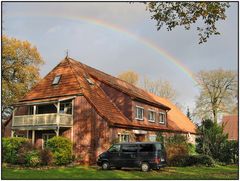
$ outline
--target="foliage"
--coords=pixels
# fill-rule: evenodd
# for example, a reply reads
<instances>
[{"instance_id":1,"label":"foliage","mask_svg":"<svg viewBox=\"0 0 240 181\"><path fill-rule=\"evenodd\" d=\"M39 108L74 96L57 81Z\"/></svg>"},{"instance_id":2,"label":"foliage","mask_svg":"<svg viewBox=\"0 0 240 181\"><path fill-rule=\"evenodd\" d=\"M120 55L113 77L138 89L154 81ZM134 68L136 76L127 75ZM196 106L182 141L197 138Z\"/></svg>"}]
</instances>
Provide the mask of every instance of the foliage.
<instances>
[{"instance_id":1,"label":"foliage","mask_svg":"<svg viewBox=\"0 0 240 181\"><path fill-rule=\"evenodd\" d=\"M204 166L212 167L215 166L215 162L212 157L211 157L207 155L175 155L172 159L170 165L173 166Z\"/></svg>"},{"instance_id":2,"label":"foliage","mask_svg":"<svg viewBox=\"0 0 240 181\"><path fill-rule=\"evenodd\" d=\"M122 73L118 75L118 78L127 82L136 86L138 84L139 76L136 72L130 70L128 71L122 72Z\"/></svg>"},{"instance_id":3,"label":"foliage","mask_svg":"<svg viewBox=\"0 0 240 181\"><path fill-rule=\"evenodd\" d=\"M189 107L187 107L187 111L186 116L190 119L188 120L192 120L192 117L190 112Z\"/></svg>"},{"instance_id":4,"label":"foliage","mask_svg":"<svg viewBox=\"0 0 240 181\"><path fill-rule=\"evenodd\" d=\"M209 37L213 35L218 35L221 33L217 30L216 23L220 20L226 20L226 15L225 13L226 9L230 7L229 3L225 2L147 2L147 9L153 14L151 18L157 21L157 30L159 30L165 25L168 31L170 31L176 27L183 26L188 31L193 23L194 24L197 22L203 22L203 26L199 27L198 25L197 29L199 37L199 43L205 43Z\"/></svg>"},{"instance_id":5,"label":"foliage","mask_svg":"<svg viewBox=\"0 0 240 181\"><path fill-rule=\"evenodd\" d=\"M158 96L163 97L172 101L175 102L177 96L177 92L176 91L173 87L168 81L164 81L160 80L152 81L146 77L144 77L142 88L145 90Z\"/></svg>"},{"instance_id":6,"label":"foliage","mask_svg":"<svg viewBox=\"0 0 240 181\"><path fill-rule=\"evenodd\" d=\"M30 152L35 149L31 142L29 141L25 142L22 143L24 144L21 144L18 150L17 155L17 162L15 163L20 164L27 164L27 162L26 155Z\"/></svg>"},{"instance_id":7,"label":"foliage","mask_svg":"<svg viewBox=\"0 0 240 181\"><path fill-rule=\"evenodd\" d=\"M164 145L165 144L164 139L164 135L163 137L162 132L157 132L156 137L156 141L162 143Z\"/></svg>"},{"instance_id":8,"label":"foliage","mask_svg":"<svg viewBox=\"0 0 240 181\"><path fill-rule=\"evenodd\" d=\"M188 152L190 155L195 155L196 153L196 146L194 144L188 143L187 142Z\"/></svg>"},{"instance_id":9,"label":"foliage","mask_svg":"<svg viewBox=\"0 0 240 181\"><path fill-rule=\"evenodd\" d=\"M231 113L236 106L238 101L237 90L238 85L237 80L237 75L234 71L230 71L219 69L218 70L206 71L200 71L196 76L197 82L201 89L199 97L197 99L196 106L195 115L201 119L212 118L213 118L214 122L217 122L217 119L218 113L226 112Z\"/></svg>"},{"instance_id":10,"label":"foliage","mask_svg":"<svg viewBox=\"0 0 240 181\"><path fill-rule=\"evenodd\" d=\"M222 157L223 151L224 148L227 140L227 135L223 133L223 127L219 125L215 122L213 122L210 120L204 120L197 130L200 135L200 136L196 138L196 144L197 142L196 150L198 153L208 155L217 160L218 160Z\"/></svg>"},{"instance_id":11,"label":"foliage","mask_svg":"<svg viewBox=\"0 0 240 181\"><path fill-rule=\"evenodd\" d=\"M42 150L41 149L40 154L41 164L44 165L51 165L53 161L53 155L51 151L48 149L46 148Z\"/></svg>"},{"instance_id":12,"label":"foliage","mask_svg":"<svg viewBox=\"0 0 240 181\"><path fill-rule=\"evenodd\" d=\"M18 160L18 151L24 143L28 142L28 139L19 137L15 137L11 138L2 138L2 151L3 157L2 157L4 162L9 163L16 164Z\"/></svg>"},{"instance_id":13,"label":"foliage","mask_svg":"<svg viewBox=\"0 0 240 181\"><path fill-rule=\"evenodd\" d=\"M165 145L167 156L167 161L168 165L175 165L176 163L177 158L187 156L189 153L188 146L186 138L182 135L178 134L174 134L174 135L165 139Z\"/></svg>"},{"instance_id":14,"label":"foliage","mask_svg":"<svg viewBox=\"0 0 240 181\"><path fill-rule=\"evenodd\" d=\"M238 162L239 150L239 146L237 141L233 140L229 141L227 140L221 149L221 154L219 158L219 161L223 162L227 164L232 163L236 163Z\"/></svg>"},{"instance_id":15,"label":"foliage","mask_svg":"<svg viewBox=\"0 0 240 181\"><path fill-rule=\"evenodd\" d=\"M40 78L39 73L39 66L44 63L36 47L32 46L28 41L21 41L14 38L10 38L4 34L2 37L2 113L5 118L10 115L13 109L11 105L24 96L26 92L30 90L32 86L34 86L39 79Z\"/></svg>"},{"instance_id":16,"label":"foliage","mask_svg":"<svg viewBox=\"0 0 240 181\"><path fill-rule=\"evenodd\" d=\"M47 141L47 145L46 147L52 152L53 156L53 163L57 165L64 165L70 163L72 160L72 145L71 141L67 138L59 136L55 136Z\"/></svg>"},{"instance_id":17,"label":"foliage","mask_svg":"<svg viewBox=\"0 0 240 181\"><path fill-rule=\"evenodd\" d=\"M31 151L26 153L25 157L26 161L26 165L29 166L34 167L40 164L41 162L40 155L38 150L33 150Z\"/></svg>"}]
</instances>

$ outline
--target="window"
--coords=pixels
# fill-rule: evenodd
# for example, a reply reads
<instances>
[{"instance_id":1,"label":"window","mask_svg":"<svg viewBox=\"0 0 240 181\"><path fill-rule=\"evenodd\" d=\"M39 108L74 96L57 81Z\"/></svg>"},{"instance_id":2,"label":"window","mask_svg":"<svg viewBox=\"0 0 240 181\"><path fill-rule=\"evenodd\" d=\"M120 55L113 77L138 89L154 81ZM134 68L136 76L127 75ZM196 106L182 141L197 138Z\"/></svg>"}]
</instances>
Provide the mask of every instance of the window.
<instances>
[{"instance_id":1,"label":"window","mask_svg":"<svg viewBox=\"0 0 240 181\"><path fill-rule=\"evenodd\" d=\"M47 141L51 138L55 136L55 134L53 133L50 133L46 134L42 134L42 148L45 148L46 146Z\"/></svg>"},{"instance_id":2,"label":"window","mask_svg":"<svg viewBox=\"0 0 240 181\"><path fill-rule=\"evenodd\" d=\"M60 78L61 80L61 75L57 75L56 77L55 75L54 81L53 79L52 85L56 85L59 84Z\"/></svg>"},{"instance_id":3,"label":"window","mask_svg":"<svg viewBox=\"0 0 240 181\"><path fill-rule=\"evenodd\" d=\"M122 145L122 152L137 152L137 148L138 150L137 146L138 145Z\"/></svg>"},{"instance_id":4,"label":"window","mask_svg":"<svg viewBox=\"0 0 240 181\"><path fill-rule=\"evenodd\" d=\"M139 152L153 152L154 150L154 145L152 144L140 144L139 147L140 145Z\"/></svg>"},{"instance_id":5,"label":"window","mask_svg":"<svg viewBox=\"0 0 240 181\"><path fill-rule=\"evenodd\" d=\"M154 142L156 141L156 135L150 135L149 137L149 141Z\"/></svg>"},{"instance_id":6,"label":"window","mask_svg":"<svg viewBox=\"0 0 240 181\"><path fill-rule=\"evenodd\" d=\"M120 145L112 145L109 149L108 151L111 152L119 152L120 150Z\"/></svg>"},{"instance_id":7,"label":"window","mask_svg":"<svg viewBox=\"0 0 240 181\"><path fill-rule=\"evenodd\" d=\"M125 133L121 134L119 132L118 137L119 142L129 142L130 138L129 140L129 134L125 134L127 133L123 134Z\"/></svg>"},{"instance_id":8,"label":"window","mask_svg":"<svg viewBox=\"0 0 240 181\"><path fill-rule=\"evenodd\" d=\"M136 119L139 120L143 120L144 108L137 106L136 107Z\"/></svg>"},{"instance_id":9,"label":"window","mask_svg":"<svg viewBox=\"0 0 240 181\"><path fill-rule=\"evenodd\" d=\"M151 122L155 122L156 114L154 111L149 110L148 113L148 120Z\"/></svg>"},{"instance_id":10,"label":"window","mask_svg":"<svg viewBox=\"0 0 240 181\"><path fill-rule=\"evenodd\" d=\"M165 124L166 118L166 114L162 112L160 113L159 114L159 123L164 124Z\"/></svg>"},{"instance_id":11,"label":"window","mask_svg":"<svg viewBox=\"0 0 240 181\"><path fill-rule=\"evenodd\" d=\"M72 114L72 102L68 102L70 101L66 102L60 102L60 113L71 114Z\"/></svg>"}]
</instances>

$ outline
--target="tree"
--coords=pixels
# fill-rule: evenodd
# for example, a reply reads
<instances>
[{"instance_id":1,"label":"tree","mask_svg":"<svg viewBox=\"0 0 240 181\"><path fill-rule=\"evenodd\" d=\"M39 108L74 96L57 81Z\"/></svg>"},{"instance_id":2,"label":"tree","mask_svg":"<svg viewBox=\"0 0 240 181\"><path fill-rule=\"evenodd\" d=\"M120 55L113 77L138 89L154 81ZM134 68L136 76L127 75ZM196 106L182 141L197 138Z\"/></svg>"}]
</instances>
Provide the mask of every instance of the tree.
<instances>
[{"instance_id":1,"label":"tree","mask_svg":"<svg viewBox=\"0 0 240 181\"><path fill-rule=\"evenodd\" d=\"M206 71L200 71L196 76L197 81L199 86L201 88L199 97L197 99L196 104L195 115L201 118L213 118L214 122L217 122L218 113L228 112L226 113L232 112L233 108L237 105L237 86L238 88L237 81L237 76L236 72L219 69L218 70Z\"/></svg>"},{"instance_id":2,"label":"tree","mask_svg":"<svg viewBox=\"0 0 240 181\"><path fill-rule=\"evenodd\" d=\"M163 97L172 101L175 102L176 100L177 93L176 92L170 83L167 81L158 80L154 81L149 80L147 77L144 77L143 84L142 88L145 90L158 96Z\"/></svg>"},{"instance_id":3,"label":"tree","mask_svg":"<svg viewBox=\"0 0 240 181\"><path fill-rule=\"evenodd\" d=\"M11 114L13 108L12 104L17 102L21 98L25 95L25 93L31 89L36 83L40 79L39 72L39 66L44 63L36 47L32 46L28 41L21 41L14 38L10 38L4 34L2 37L2 114L4 119Z\"/></svg>"},{"instance_id":4,"label":"tree","mask_svg":"<svg viewBox=\"0 0 240 181\"><path fill-rule=\"evenodd\" d=\"M187 108L187 114L186 114L189 119L191 120L191 114L188 106Z\"/></svg>"},{"instance_id":5,"label":"tree","mask_svg":"<svg viewBox=\"0 0 240 181\"><path fill-rule=\"evenodd\" d=\"M159 30L165 25L168 31L170 31L178 26L183 26L186 30L190 30L191 25L197 22L204 24L202 27L197 27L198 34L200 38L199 39L199 44L207 41L208 38L213 35L218 35L221 33L217 30L216 23L220 20L226 20L226 15L225 13L226 9L230 7L229 3L225 2L156 2L152 1L147 3L147 9L153 14L151 18L157 21L157 30Z\"/></svg>"},{"instance_id":6,"label":"tree","mask_svg":"<svg viewBox=\"0 0 240 181\"><path fill-rule=\"evenodd\" d=\"M118 75L118 78L127 82L136 86L138 84L139 76L136 72L130 70L128 71L123 72Z\"/></svg>"},{"instance_id":7,"label":"tree","mask_svg":"<svg viewBox=\"0 0 240 181\"><path fill-rule=\"evenodd\" d=\"M228 146L232 143L228 141L227 140L227 136L228 135L223 132L223 127L217 123L212 121L213 120L206 119L208 120L203 120L201 125L198 128L197 132L199 135L196 139L196 151L201 154L205 154L210 156L217 160L225 162L229 162L229 160L235 157L236 153L239 151L235 149L236 146L234 144L232 147ZM231 158L230 157L230 153L226 151L230 149L235 148L234 152L231 156Z\"/></svg>"}]
</instances>

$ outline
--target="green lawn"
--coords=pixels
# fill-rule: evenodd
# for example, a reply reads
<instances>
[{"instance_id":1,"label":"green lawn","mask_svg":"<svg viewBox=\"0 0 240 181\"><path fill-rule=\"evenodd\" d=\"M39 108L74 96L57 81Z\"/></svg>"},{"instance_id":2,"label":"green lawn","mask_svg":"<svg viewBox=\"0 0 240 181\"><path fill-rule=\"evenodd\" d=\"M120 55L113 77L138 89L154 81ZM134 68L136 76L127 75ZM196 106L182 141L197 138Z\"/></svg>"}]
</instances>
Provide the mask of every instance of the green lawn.
<instances>
[{"instance_id":1,"label":"green lawn","mask_svg":"<svg viewBox=\"0 0 240 181\"><path fill-rule=\"evenodd\" d=\"M142 172L138 170L112 170L104 171L100 169L95 167L79 166L74 167L60 168L55 169L41 170L18 169L8 168L2 168L2 179L232 179L238 179L238 166L219 166L211 168L209 167L167 167L162 169L158 171Z\"/></svg>"}]
</instances>

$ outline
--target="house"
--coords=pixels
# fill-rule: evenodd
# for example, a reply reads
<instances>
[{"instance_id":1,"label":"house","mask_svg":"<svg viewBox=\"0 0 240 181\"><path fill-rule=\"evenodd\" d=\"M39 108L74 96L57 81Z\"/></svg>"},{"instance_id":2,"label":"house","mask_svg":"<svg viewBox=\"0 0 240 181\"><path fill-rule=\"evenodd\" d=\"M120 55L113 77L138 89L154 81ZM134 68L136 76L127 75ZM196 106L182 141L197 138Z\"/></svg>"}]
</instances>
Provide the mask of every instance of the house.
<instances>
[{"instance_id":1,"label":"house","mask_svg":"<svg viewBox=\"0 0 240 181\"><path fill-rule=\"evenodd\" d=\"M16 104L13 113L12 120L8 122L6 130L6 135L10 136L11 129L11 136L24 136L31 139L33 144L39 147L43 147L48 139L56 135L68 137L73 143L73 150L76 157L86 163L94 163L98 154L104 151L113 143L117 141L123 142L134 141L155 141L157 132L161 131L166 136L177 133L186 135L189 139L189 141L194 142L194 138L196 126L174 105L169 101L163 98L158 97L119 79L74 60L72 58L66 57L50 72L21 100Z\"/></svg>"},{"instance_id":2,"label":"house","mask_svg":"<svg viewBox=\"0 0 240 181\"><path fill-rule=\"evenodd\" d=\"M238 115L227 115L223 116L222 120L223 130L224 133L228 134L228 140L234 140L238 141Z\"/></svg>"}]
</instances>

